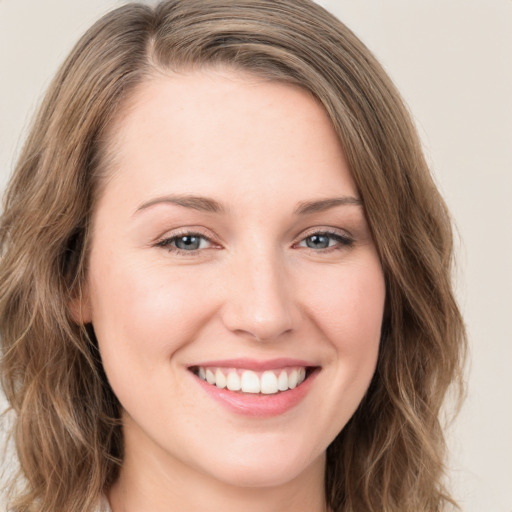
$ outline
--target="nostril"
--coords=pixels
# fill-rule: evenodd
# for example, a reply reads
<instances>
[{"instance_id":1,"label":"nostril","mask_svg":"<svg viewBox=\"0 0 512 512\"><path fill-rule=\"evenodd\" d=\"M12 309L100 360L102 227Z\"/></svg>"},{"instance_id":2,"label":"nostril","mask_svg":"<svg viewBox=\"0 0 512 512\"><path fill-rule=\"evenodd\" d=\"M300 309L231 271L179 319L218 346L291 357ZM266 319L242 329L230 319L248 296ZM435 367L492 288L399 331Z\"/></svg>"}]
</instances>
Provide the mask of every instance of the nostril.
<instances>
[{"instance_id":1,"label":"nostril","mask_svg":"<svg viewBox=\"0 0 512 512\"><path fill-rule=\"evenodd\" d=\"M263 276L251 267L259 267L248 260L243 275L232 276L228 288L229 296L227 296L221 311L222 320L226 328L237 335L247 337L259 342L274 341L297 329L299 321L301 317L295 309L293 299L289 297L286 285L282 283L282 279L275 275L275 270L269 269L268 273Z\"/></svg>"}]
</instances>

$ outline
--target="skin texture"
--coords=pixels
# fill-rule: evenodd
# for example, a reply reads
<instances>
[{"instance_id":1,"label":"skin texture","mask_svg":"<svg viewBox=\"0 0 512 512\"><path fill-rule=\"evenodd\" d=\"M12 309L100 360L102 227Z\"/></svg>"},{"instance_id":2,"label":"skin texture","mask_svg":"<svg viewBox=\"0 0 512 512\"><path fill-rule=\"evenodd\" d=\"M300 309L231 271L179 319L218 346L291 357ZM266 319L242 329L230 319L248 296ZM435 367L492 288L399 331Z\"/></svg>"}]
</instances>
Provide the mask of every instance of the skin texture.
<instances>
[{"instance_id":1,"label":"skin texture","mask_svg":"<svg viewBox=\"0 0 512 512\"><path fill-rule=\"evenodd\" d=\"M385 286L381 266L360 204L342 204L297 214L297 208L306 203L341 197L359 198L336 135L324 110L306 92L288 85L266 82L227 70L204 70L151 78L140 88L110 133L116 158L93 215L93 230L88 279L79 308L82 322L93 322L108 380L124 408L125 463L109 497L114 512L181 510L325 511L323 480L326 448L356 410L375 371L385 297ZM265 417L241 415L212 399L188 367L207 361L241 358L263 361L281 357L298 358L320 369L302 400L284 413ZM172 195L214 199L223 211L210 211L159 200ZM176 238L191 232L201 236L199 249L176 251ZM312 235L328 231L328 247L311 246Z\"/></svg>"}]
</instances>

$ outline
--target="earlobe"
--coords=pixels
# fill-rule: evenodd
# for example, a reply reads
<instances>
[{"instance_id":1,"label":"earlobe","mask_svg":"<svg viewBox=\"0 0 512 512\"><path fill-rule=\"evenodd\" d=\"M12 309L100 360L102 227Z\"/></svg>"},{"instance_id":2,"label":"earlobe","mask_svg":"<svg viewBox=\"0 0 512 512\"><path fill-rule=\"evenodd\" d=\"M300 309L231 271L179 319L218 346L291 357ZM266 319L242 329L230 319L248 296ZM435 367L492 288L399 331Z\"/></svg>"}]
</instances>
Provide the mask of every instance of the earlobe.
<instances>
[{"instance_id":1,"label":"earlobe","mask_svg":"<svg viewBox=\"0 0 512 512\"><path fill-rule=\"evenodd\" d=\"M87 284L79 287L76 294L69 300L69 310L72 318L77 324L82 325L92 322L92 309L90 304L89 293Z\"/></svg>"}]
</instances>

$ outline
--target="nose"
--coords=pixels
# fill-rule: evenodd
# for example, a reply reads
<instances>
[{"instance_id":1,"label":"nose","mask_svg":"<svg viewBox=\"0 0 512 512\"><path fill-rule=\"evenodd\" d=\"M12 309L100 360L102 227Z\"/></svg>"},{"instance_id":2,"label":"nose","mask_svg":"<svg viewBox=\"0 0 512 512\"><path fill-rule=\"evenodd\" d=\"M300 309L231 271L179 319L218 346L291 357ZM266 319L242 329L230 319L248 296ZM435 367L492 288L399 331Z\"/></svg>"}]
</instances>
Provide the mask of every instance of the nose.
<instances>
[{"instance_id":1,"label":"nose","mask_svg":"<svg viewBox=\"0 0 512 512\"><path fill-rule=\"evenodd\" d=\"M285 266L277 254L272 251L261 251L240 257L230 270L226 286L227 294L222 310L222 317L224 325L232 332L261 342L276 340L282 336L293 331L296 327L300 316L298 309L295 304L290 281L287 277Z\"/></svg>"}]
</instances>

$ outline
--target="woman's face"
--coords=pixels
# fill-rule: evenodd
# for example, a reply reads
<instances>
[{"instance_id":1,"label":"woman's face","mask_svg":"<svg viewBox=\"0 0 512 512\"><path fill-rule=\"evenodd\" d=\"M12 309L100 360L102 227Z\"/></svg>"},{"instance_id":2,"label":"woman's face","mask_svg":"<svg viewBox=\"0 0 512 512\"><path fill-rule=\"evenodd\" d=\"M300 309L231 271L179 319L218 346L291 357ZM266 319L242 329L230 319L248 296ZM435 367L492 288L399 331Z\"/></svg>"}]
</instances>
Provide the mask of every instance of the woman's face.
<instances>
[{"instance_id":1,"label":"woman's face","mask_svg":"<svg viewBox=\"0 0 512 512\"><path fill-rule=\"evenodd\" d=\"M376 365L385 297L383 273L352 176L326 113L306 92L288 85L267 82L229 71L197 71L151 79L140 89L110 133L115 158L95 209L88 279L81 308L83 320L93 323L107 377L123 408L126 461L158 471L190 471L231 484L247 486L279 485L303 475L323 472L325 449L353 414L368 387Z\"/></svg>"}]
</instances>

